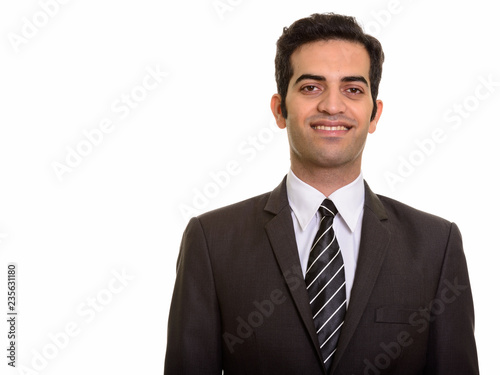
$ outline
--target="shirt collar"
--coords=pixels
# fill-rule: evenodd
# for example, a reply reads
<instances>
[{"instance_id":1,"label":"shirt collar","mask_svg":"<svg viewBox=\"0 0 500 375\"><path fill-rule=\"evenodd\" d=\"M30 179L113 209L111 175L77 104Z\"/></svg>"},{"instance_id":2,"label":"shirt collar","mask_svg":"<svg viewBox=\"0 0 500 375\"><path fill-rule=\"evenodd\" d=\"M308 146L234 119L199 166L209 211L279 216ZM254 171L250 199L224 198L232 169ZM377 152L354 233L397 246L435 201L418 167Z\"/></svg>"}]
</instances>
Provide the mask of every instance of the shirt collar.
<instances>
[{"instance_id":1,"label":"shirt collar","mask_svg":"<svg viewBox=\"0 0 500 375\"><path fill-rule=\"evenodd\" d=\"M299 179L290 168L286 181L288 198L290 206L296 217L302 230L305 230L318 210L325 197L321 192ZM350 230L354 232L360 216L363 210L365 189L362 174L361 174L351 183L337 190L329 196L335 205L340 215L346 223Z\"/></svg>"}]
</instances>

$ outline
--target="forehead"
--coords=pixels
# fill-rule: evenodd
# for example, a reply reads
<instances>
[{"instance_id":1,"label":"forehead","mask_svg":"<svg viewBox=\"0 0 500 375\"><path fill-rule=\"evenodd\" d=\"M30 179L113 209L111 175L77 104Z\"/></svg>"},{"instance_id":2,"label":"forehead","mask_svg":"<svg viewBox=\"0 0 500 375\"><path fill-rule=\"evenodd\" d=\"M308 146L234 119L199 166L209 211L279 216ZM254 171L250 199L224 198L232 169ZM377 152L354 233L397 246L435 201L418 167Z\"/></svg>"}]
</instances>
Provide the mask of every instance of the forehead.
<instances>
[{"instance_id":1,"label":"forehead","mask_svg":"<svg viewBox=\"0 0 500 375\"><path fill-rule=\"evenodd\" d=\"M319 74L331 79L340 78L343 76L356 75L362 75L368 80L369 76L370 60L368 53L363 45L355 42L340 40L329 40L325 41L317 41L305 44L301 46L291 54L291 63L293 71L292 82L294 77L297 77L303 74Z\"/></svg>"}]
</instances>

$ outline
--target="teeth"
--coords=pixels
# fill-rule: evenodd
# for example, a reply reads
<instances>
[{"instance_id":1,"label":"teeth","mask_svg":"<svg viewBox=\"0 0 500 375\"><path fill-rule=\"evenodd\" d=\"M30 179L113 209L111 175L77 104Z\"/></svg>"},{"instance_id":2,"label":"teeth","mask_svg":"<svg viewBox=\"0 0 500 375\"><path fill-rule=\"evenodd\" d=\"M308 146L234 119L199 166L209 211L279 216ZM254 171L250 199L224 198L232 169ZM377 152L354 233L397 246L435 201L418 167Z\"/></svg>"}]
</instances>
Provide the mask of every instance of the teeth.
<instances>
[{"instance_id":1,"label":"teeth","mask_svg":"<svg viewBox=\"0 0 500 375\"><path fill-rule=\"evenodd\" d=\"M336 131L349 130L347 127L343 126L314 126L314 128L319 130Z\"/></svg>"}]
</instances>

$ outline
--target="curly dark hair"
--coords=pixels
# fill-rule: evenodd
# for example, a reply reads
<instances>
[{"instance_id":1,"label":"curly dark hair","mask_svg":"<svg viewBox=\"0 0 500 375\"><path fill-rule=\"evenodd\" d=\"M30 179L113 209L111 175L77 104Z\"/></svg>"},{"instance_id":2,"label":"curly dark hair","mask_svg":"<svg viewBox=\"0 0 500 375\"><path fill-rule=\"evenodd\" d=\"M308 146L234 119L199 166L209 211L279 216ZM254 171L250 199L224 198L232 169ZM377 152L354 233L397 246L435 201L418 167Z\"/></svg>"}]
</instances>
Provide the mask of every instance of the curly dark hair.
<instances>
[{"instance_id":1,"label":"curly dark hair","mask_svg":"<svg viewBox=\"0 0 500 375\"><path fill-rule=\"evenodd\" d=\"M277 42L277 49L275 61L275 75L278 92L282 99L281 106L283 117L287 118L287 111L285 103L285 99L287 94L289 81L293 75L293 70L290 59L294 51L299 47L305 44L317 41L328 40L341 40L350 41L362 44L367 51L370 59L369 79L373 104L371 119L375 117L377 110L376 100L382 73L382 67L384 59L384 54L380 42L374 37L365 33L354 17L345 16L332 13L325 13L323 14L313 14L309 17L304 18L296 21L289 27L284 27L283 32Z\"/></svg>"}]
</instances>

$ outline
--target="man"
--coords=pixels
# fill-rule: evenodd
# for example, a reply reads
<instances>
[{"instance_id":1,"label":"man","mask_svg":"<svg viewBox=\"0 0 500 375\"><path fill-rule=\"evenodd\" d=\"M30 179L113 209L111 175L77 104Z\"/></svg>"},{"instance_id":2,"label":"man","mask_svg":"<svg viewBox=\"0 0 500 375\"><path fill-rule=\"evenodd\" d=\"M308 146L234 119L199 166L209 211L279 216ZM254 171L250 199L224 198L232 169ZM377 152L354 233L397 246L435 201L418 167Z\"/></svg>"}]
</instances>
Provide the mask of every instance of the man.
<instances>
[{"instance_id":1,"label":"man","mask_svg":"<svg viewBox=\"0 0 500 375\"><path fill-rule=\"evenodd\" d=\"M362 151L368 134L375 131L383 106L377 97L384 56L379 41L364 33L353 18L332 14L315 14L286 27L277 44L276 73L278 93L272 97L271 107L279 127L287 130L290 144L291 169L281 184L272 192L192 218L183 236L177 267L177 276L169 319L165 374L250 374L296 375L335 374L430 374L451 375L479 373L474 335L474 314L468 274L459 231L455 224L373 193L361 176Z\"/></svg>"}]
</instances>

